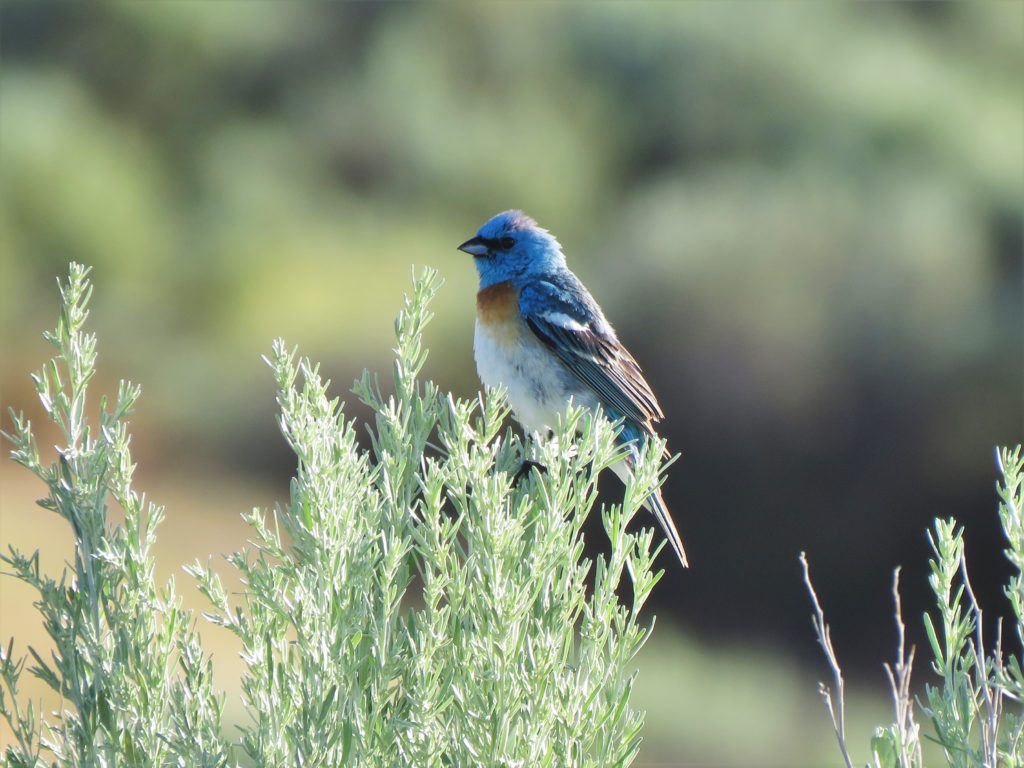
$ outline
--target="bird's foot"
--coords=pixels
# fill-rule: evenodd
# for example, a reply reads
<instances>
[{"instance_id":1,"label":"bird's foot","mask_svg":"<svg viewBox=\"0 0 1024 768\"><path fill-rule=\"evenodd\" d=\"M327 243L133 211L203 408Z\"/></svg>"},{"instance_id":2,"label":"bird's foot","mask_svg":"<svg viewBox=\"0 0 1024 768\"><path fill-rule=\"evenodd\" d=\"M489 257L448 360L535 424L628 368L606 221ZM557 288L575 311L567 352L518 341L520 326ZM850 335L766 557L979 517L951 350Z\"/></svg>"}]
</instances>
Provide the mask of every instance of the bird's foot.
<instances>
[{"instance_id":1,"label":"bird's foot","mask_svg":"<svg viewBox=\"0 0 1024 768\"><path fill-rule=\"evenodd\" d=\"M546 473L547 467L544 465L529 459L525 459L516 473L514 477L514 482L518 483L521 479L527 475L532 468L536 468L541 474Z\"/></svg>"}]
</instances>

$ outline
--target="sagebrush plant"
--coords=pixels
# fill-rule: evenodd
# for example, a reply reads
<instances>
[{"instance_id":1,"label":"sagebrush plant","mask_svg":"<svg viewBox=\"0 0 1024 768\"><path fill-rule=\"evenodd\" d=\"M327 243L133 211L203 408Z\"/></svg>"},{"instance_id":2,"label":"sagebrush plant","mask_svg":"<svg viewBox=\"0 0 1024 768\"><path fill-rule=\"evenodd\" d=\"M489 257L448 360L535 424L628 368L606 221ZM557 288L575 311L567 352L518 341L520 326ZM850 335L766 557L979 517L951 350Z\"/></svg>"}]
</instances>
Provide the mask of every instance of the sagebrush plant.
<instances>
[{"instance_id":1,"label":"sagebrush plant","mask_svg":"<svg viewBox=\"0 0 1024 768\"><path fill-rule=\"evenodd\" d=\"M877 768L914 768L924 765L922 738L933 742L950 768L1018 768L1024 765L1024 675L1021 656L1004 651L1003 636L1009 630L1024 644L1024 460L1020 446L996 451L1001 476L997 488L1000 499L999 516L1008 544L1005 553L1014 570L1005 590L1014 614L997 622L996 636L986 643L982 610L972 590L964 549L963 530L953 519L937 519L928 535L934 556L930 561L930 583L937 602L935 610L922 616L931 656L931 669L937 681L926 683L923 696L915 699L911 693L911 670L915 650L906 651L897 569L893 587L898 638L896 662L886 666L896 716L892 725L878 728L871 743L872 764ZM849 768L853 767L844 732L843 678L824 615L810 580L806 558L801 556L806 584L815 608L814 626L833 673L834 689L822 684L821 691L835 729L843 759ZM917 717L929 721L930 729L922 729Z\"/></svg>"},{"instance_id":2,"label":"sagebrush plant","mask_svg":"<svg viewBox=\"0 0 1024 768\"><path fill-rule=\"evenodd\" d=\"M122 380L113 404L101 397L96 424L89 425L87 392L96 361L96 337L84 331L91 289L86 268L72 263L68 282L61 286L62 306L56 329L43 335L58 351L50 363L32 377L42 405L63 436L54 462L44 465L29 421L12 411L13 430L3 435L13 444L12 457L46 484L47 495L37 503L67 520L74 534L74 560L56 579L41 571L39 553L28 556L11 547L0 558L11 574L38 592L35 604L55 648L46 660L32 648L30 670L61 697L61 710L48 719L32 703L19 701L19 683L28 659L13 657L13 637L0 659L0 711L15 736L3 755L9 766L62 765L80 766L223 765L227 748L220 735L222 699L212 689L210 663L201 650L190 613L181 609L172 581L160 589L154 581L151 548L163 511L132 489L133 470L126 419L141 390ZM123 511L123 524L111 521L111 501Z\"/></svg>"},{"instance_id":3,"label":"sagebrush plant","mask_svg":"<svg viewBox=\"0 0 1024 768\"><path fill-rule=\"evenodd\" d=\"M123 383L113 410L101 403L98 428L88 428L86 390L95 362L95 337L82 332L90 290L86 269L72 264L54 342L58 356L36 380L43 404L68 437L54 465L42 466L29 423L13 415L13 457L44 480L50 495L42 504L69 519L75 534L75 567L55 580L40 574L39 558L11 551L4 559L14 575L39 590L38 606L57 649L51 662L32 651L32 670L62 695L62 707L48 719L19 699L19 679L27 662L5 651L0 672L0 711L16 736L4 755L9 765L210 765L625 766L638 752L643 715L630 706L635 656L649 633L639 613L660 575L653 570L652 530L629 532L626 528L659 478L660 442L652 441L620 503L600 508L611 554L584 559L581 526L596 505L596 476L620 457L613 426L600 416L569 407L553 439L529 446L504 425L508 411L502 393L488 392L473 402L457 399L418 377L426 356L421 337L438 284L435 272L423 271L398 318L392 394L366 373L353 390L374 412L367 451L315 366L278 341L268 361L277 379L281 429L298 460L288 503L245 516L253 531L252 544L228 557L243 579L243 592L228 596L216 571L200 562L188 568L213 606L206 618L236 635L243 645L243 722L239 739L222 736L223 696L215 691L192 616L180 607L171 584L156 588L150 549L161 512L132 491L126 418L139 389ZM125 511L123 525L108 518L108 496ZM520 472L528 455L547 469Z\"/></svg>"}]
</instances>

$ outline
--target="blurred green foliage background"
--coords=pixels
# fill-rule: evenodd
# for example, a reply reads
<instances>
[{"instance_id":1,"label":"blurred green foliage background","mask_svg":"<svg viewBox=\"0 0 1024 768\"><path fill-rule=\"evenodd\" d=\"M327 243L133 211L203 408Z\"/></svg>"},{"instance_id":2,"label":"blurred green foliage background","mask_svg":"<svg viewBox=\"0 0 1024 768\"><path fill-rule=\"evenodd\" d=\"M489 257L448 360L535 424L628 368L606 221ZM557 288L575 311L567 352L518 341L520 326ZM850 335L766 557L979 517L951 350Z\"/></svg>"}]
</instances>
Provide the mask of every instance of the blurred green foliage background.
<instances>
[{"instance_id":1,"label":"blurred green foliage background","mask_svg":"<svg viewBox=\"0 0 1024 768\"><path fill-rule=\"evenodd\" d=\"M841 654L869 700L893 645L888 587L892 567L904 562L905 604L914 636L927 603L925 526L933 515L955 515L966 524L976 589L996 613L1005 611L991 448L1024 433L1022 270L1024 182L1024 3L674 2L427 4L167 0L149 3L5 2L0 8L0 377L3 402L36 415L28 373L48 356L39 334L56 316L55 278L72 258L95 266L94 314L107 392L122 375L144 385L135 431L141 485L170 506L160 561L167 575L187 560L238 546L238 512L285 496L291 465L275 426L270 375L258 358L278 334L325 364L342 395L362 367L387 371L392 324L413 264L436 266L447 280L430 330L427 375L463 396L478 388L471 355L475 276L469 258L453 249L496 211L520 206L553 231L647 373L668 414L664 432L683 455L665 487L695 567L666 575L654 599L660 627L641 661L639 692L650 712L645 762L789 765L835 762L813 681L821 673L795 555L806 548ZM35 492L7 461L0 469L0 540L43 549L43 567L59 569L65 540L30 503ZM38 637L26 596L4 580L1 636ZM857 727L866 750L869 719L885 717L870 704ZM225 651L221 683L230 690L231 653Z\"/></svg>"}]
</instances>

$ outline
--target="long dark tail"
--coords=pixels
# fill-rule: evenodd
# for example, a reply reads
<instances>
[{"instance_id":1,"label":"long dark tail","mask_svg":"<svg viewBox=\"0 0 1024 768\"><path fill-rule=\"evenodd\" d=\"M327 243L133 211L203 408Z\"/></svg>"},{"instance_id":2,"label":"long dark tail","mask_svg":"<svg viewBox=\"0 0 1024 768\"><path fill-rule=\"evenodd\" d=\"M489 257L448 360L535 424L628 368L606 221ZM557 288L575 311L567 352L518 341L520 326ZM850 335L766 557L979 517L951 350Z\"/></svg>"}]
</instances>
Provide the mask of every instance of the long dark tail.
<instances>
[{"instance_id":1,"label":"long dark tail","mask_svg":"<svg viewBox=\"0 0 1024 768\"><path fill-rule=\"evenodd\" d=\"M643 506L654 515L683 568L688 567L688 562L681 539L659 489L655 489L653 493L645 500ZM634 422L626 421L618 439L628 447L627 456L620 462L612 466L613 471L626 483L639 457L639 447L646 438L645 434L653 434L650 425L640 426ZM613 417L618 414L609 408L609 412Z\"/></svg>"},{"instance_id":2,"label":"long dark tail","mask_svg":"<svg viewBox=\"0 0 1024 768\"><path fill-rule=\"evenodd\" d=\"M665 534L668 541L683 567L688 567L688 561L684 550L683 543L661 494L660 490L656 490L645 502L644 506L654 515Z\"/></svg>"}]
</instances>

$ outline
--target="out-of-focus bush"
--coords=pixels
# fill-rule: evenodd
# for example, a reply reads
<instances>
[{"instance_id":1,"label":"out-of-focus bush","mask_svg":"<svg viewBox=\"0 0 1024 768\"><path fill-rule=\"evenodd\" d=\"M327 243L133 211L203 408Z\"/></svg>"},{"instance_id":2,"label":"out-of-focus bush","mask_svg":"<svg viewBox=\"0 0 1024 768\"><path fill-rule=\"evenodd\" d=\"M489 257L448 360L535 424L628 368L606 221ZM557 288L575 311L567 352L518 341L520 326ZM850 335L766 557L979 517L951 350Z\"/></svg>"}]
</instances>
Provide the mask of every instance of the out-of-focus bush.
<instances>
[{"instance_id":1,"label":"out-of-focus bush","mask_svg":"<svg viewBox=\"0 0 1024 768\"><path fill-rule=\"evenodd\" d=\"M920 532L935 514L980 518L969 546L990 549L999 541L987 494L991 445L1019 442L1022 426L1021 201L1024 197L1024 126L1017 73L1024 70L1024 25L1019 4L622 3L454 5L239 3L95 4L5 3L0 10L0 344L3 399L25 408L32 398L20 376L42 358L28 330L46 325L53 279L72 258L94 265L108 297L96 320L111 368L148 385L139 433L161 437L137 448L283 481L292 467L266 410L273 393L258 357L277 334L293 339L343 383L364 367L380 367L410 264L436 266L446 280L427 341L434 354L428 373L443 386L468 395L477 387L471 356L474 275L455 245L498 209L521 206L552 229L646 371L668 414L664 435L684 459L673 467L665 493L695 554L693 573L666 577L651 600L705 636L750 637L811 655L795 562L798 550L813 551L825 603L854 623L842 636L867 660L886 653L888 572L896 562L925 563L928 548ZM905 573L907 610L928 597L924 566ZM974 574L979 594L997 594L1004 566L992 562Z\"/></svg>"}]
</instances>

